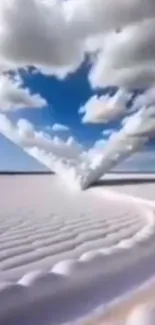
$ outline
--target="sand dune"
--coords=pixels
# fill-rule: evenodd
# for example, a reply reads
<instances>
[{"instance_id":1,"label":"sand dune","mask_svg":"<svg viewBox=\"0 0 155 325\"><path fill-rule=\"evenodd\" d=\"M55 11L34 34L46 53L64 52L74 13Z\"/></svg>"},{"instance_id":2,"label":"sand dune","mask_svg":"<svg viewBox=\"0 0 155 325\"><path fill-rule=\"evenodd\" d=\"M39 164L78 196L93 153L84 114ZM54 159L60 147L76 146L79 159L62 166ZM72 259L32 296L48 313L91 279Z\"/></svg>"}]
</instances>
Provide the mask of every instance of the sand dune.
<instances>
[{"instance_id":1,"label":"sand dune","mask_svg":"<svg viewBox=\"0 0 155 325\"><path fill-rule=\"evenodd\" d=\"M148 193L151 185L150 201L153 197L153 189L155 185L149 183L141 184L136 194L134 185L122 189L122 186L113 188L94 187L85 192L71 191L54 175L39 176L12 176L14 177L1 176L0 227L0 294L2 301L0 308L0 324L14 325L18 323L40 325L67 323L74 324L82 318L94 318L105 311L117 301L121 301L124 295L129 294L153 276L155 259L154 254L155 245L154 236L154 204L146 201L149 197Z\"/></svg>"}]
</instances>

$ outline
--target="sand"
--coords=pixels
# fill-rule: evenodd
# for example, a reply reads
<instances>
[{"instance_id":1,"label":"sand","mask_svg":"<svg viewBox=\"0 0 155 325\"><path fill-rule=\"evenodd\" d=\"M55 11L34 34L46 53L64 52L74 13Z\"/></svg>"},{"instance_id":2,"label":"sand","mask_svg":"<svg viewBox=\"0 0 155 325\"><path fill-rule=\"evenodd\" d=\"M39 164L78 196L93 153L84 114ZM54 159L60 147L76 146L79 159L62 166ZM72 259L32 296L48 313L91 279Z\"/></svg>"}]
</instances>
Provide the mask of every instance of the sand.
<instances>
[{"instance_id":1,"label":"sand","mask_svg":"<svg viewBox=\"0 0 155 325\"><path fill-rule=\"evenodd\" d=\"M137 187L133 185L119 186L98 186L83 192L70 190L55 176L1 176L0 227L0 295L3 302L0 309L0 324L9 325L23 323L24 316L26 324L41 325L68 323L73 324L80 318L89 317L99 306L101 311L106 309L113 300L119 300L121 296L138 287L154 275L154 250L155 246L154 237L154 214L153 191L155 185L147 183ZM130 308L138 301L144 298L142 293L128 303L124 302L119 306L111 309L105 317L109 319L126 316ZM11 291L11 301L7 301ZM7 281L15 284L3 284ZM153 291L147 294L153 297ZM39 305L39 313L35 312ZM18 299L20 305L15 304ZM53 307L55 312L51 313Z\"/></svg>"},{"instance_id":2,"label":"sand","mask_svg":"<svg viewBox=\"0 0 155 325\"><path fill-rule=\"evenodd\" d=\"M124 325L132 311L140 306L146 305L155 306L155 281L154 284L149 286L141 292L134 294L134 296L130 299L128 299L128 301L123 302L112 308L107 312L104 313L104 316L97 317L97 319L95 320L90 320L83 323L83 325L102 325L106 324L115 325L120 325L118 324Z\"/></svg>"},{"instance_id":3,"label":"sand","mask_svg":"<svg viewBox=\"0 0 155 325\"><path fill-rule=\"evenodd\" d=\"M121 193L124 197L128 196L128 198L138 203L142 203L148 206L154 206L155 200L154 190L155 184L152 182L149 183L149 179L151 181L155 180L154 175L150 174L132 174L132 173L128 175L124 174L113 174L107 175L100 183L100 185L104 186L104 181L114 181L114 188L106 184L106 189L113 193L113 192L117 194ZM112 324L119 324L124 325L132 311L139 307L144 305L155 306L155 278L147 282L141 287L137 288L137 293L136 291L129 297L123 302L118 303L106 312L104 310L104 315L98 316L96 320L91 320L83 324L88 325L94 325L99 324L97 325ZM130 185L128 181L133 180ZM143 183L140 182L143 178Z\"/></svg>"}]
</instances>

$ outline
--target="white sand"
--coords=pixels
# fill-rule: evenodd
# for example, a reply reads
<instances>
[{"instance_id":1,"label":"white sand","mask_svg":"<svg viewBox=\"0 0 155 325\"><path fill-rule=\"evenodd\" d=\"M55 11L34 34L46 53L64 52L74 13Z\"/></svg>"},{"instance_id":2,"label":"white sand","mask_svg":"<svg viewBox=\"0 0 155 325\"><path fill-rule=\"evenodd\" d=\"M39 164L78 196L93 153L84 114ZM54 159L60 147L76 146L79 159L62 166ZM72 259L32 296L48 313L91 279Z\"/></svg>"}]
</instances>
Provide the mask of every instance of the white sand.
<instances>
[{"instance_id":1,"label":"white sand","mask_svg":"<svg viewBox=\"0 0 155 325\"><path fill-rule=\"evenodd\" d=\"M85 192L71 191L65 187L56 176L0 176L1 190L0 213L0 294L2 302L0 306L0 324L11 325L19 324L39 325L58 324L69 321L72 325L79 317L84 317L92 313L100 306L100 312L113 301L126 293L136 288L153 275L155 262L154 251L155 247L154 234L154 203L128 199L128 194L153 200L153 192L155 188L155 184L125 186L105 187L95 187ZM13 281L14 285L3 283ZM121 192L121 196L114 195ZM66 262L58 263L62 260Z\"/></svg>"}]
</instances>

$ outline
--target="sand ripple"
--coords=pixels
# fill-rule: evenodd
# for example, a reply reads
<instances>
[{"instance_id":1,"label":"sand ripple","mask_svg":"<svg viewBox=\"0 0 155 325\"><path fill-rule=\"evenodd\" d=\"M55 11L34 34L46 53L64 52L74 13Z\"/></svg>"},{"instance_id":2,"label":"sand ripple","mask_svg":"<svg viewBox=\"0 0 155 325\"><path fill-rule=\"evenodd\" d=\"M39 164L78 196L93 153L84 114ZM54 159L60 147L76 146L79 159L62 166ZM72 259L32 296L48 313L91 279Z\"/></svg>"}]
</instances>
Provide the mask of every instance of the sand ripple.
<instances>
[{"instance_id":1,"label":"sand ripple","mask_svg":"<svg viewBox=\"0 0 155 325\"><path fill-rule=\"evenodd\" d=\"M128 286L134 286L137 280L133 275L137 272L136 268L153 254L155 246L154 237L154 213L151 208L132 203L126 199L118 200L103 194L102 198L94 193L95 189L83 192L77 191L71 192L60 183L55 176L19 177L1 177L1 185L3 189L3 199L0 203L0 277L1 284L0 295L2 299L6 296L0 309L0 324L6 324L47 324L50 318L50 324L57 324L63 321L71 321L82 314L87 314L101 304L106 304L126 290ZM46 313L52 305L55 311L54 315L49 315L48 321L42 320L45 316L39 312L37 317L33 315L37 302L45 307ZM16 317L9 323L8 310L15 310ZM140 282L147 276L149 271L146 267ZM27 317L25 312L31 305L32 311ZM128 271L128 285L125 281L127 272L123 281L124 273ZM15 301L18 297L20 302L20 310ZM22 319L24 314L28 323L23 323ZM61 311L61 315L57 312L58 307ZM43 297L47 304L42 301ZM66 300L64 305L64 296Z\"/></svg>"}]
</instances>

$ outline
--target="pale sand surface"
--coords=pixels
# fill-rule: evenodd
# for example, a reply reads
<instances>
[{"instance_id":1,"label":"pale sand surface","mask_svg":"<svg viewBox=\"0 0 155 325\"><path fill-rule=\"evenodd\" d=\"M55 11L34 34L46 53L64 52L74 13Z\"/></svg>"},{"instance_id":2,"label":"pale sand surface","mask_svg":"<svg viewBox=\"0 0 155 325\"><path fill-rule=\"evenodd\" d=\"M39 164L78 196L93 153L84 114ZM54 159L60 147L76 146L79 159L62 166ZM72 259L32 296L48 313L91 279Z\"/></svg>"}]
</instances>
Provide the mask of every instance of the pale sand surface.
<instances>
[{"instance_id":1,"label":"pale sand surface","mask_svg":"<svg viewBox=\"0 0 155 325\"><path fill-rule=\"evenodd\" d=\"M99 319L90 321L83 323L86 325L107 325L107 321L111 325L124 325L131 311L138 306L142 304L149 304L155 306L155 279L153 284L152 283L142 290L136 293L130 298L126 301L119 303L114 307L110 308L111 309L103 314L105 315L97 318ZM114 187L109 186L105 187L112 192L120 193L124 195L129 195L133 198L138 198L151 201L151 203L155 203L155 184L140 184L128 185L126 180L125 185L117 185L116 183ZM111 174L105 176L102 180L103 187L104 178L106 180L116 179L115 180L129 179L140 180L141 178L146 179L151 179L149 180L155 179L155 174L128 174L130 175L122 174ZM147 202L150 207L150 203Z\"/></svg>"},{"instance_id":2,"label":"pale sand surface","mask_svg":"<svg viewBox=\"0 0 155 325\"><path fill-rule=\"evenodd\" d=\"M137 197L141 198L145 200L150 200L155 202L155 174L123 174L119 173L121 174L108 174L103 177L98 183L99 187L100 188L108 190L112 190L114 192L122 194L126 194L137 198ZM111 180L115 180L116 181L114 185L110 184L109 187L107 182L108 180L111 181ZM104 181L106 181L106 186L104 186ZM131 179L133 181L130 183ZM145 182L140 182L142 180ZM151 181L149 184L149 180Z\"/></svg>"},{"instance_id":3,"label":"pale sand surface","mask_svg":"<svg viewBox=\"0 0 155 325\"><path fill-rule=\"evenodd\" d=\"M50 310L52 310L52 302L56 311L60 311L54 315L47 312L50 319L50 325L57 324L70 320L72 325L81 312L84 316L89 313L100 304L107 303L141 284L154 274L155 256L154 257L155 245L154 235L155 229L154 210L155 184L149 184L117 186L99 186L83 192L72 191L63 185L56 176L12 176L1 176L0 225L0 285L4 280L19 281L24 274L38 270L49 272L54 267L56 272L66 276L71 279L70 290L65 286L64 293L58 292L57 304L53 295L53 275L47 276L43 274L41 279L46 280L46 288L36 276L32 282L37 290L37 297L39 305L42 297L50 297ZM154 291L152 287L145 293L138 294L129 302L125 302L109 311L98 324L106 321L125 317L131 307L142 299L154 299ZM29 314L28 325L49 324L46 320L40 309L38 318L33 317ZM22 323L23 313L14 305L18 312L14 320L8 320L0 323L6 325ZM79 261L68 267L66 263L55 268L55 263L73 258ZM30 286L29 295L30 301L25 300L29 306L34 288ZM4 293L0 289L1 300ZM31 309L39 308L34 304ZM13 296L14 304L17 299ZM148 205L146 199L151 201ZM20 301L20 293L17 300ZM26 292L23 287L22 292Z\"/></svg>"},{"instance_id":4,"label":"pale sand surface","mask_svg":"<svg viewBox=\"0 0 155 325\"><path fill-rule=\"evenodd\" d=\"M78 258L84 253L103 248L107 248L118 243L122 239L131 238L146 225L145 213L126 201L119 203L116 199L113 205L107 197L99 197L93 194L96 189L82 192L72 191L66 188L57 177L49 176L11 176L1 176L0 223L0 279L11 279L22 276L26 272L42 267L46 270L62 259L74 258Z\"/></svg>"},{"instance_id":5,"label":"pale sand surface","mask_svg":"<svg viewBox=\"0 0 155 325\"><path fill-rule=\"evenodd\" d=\"M132 310L137 307L144 304L147 304L155 306L155 284L149 287L143 291L136 294L132 298L127 301L123 302L112 308L102 316L98 317L98 319L84 322L82 325L126 325L125 323Z\"/></svg>"}]
</instances>

